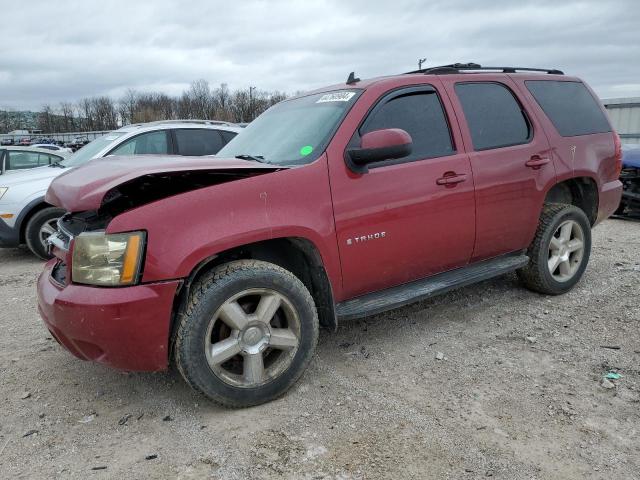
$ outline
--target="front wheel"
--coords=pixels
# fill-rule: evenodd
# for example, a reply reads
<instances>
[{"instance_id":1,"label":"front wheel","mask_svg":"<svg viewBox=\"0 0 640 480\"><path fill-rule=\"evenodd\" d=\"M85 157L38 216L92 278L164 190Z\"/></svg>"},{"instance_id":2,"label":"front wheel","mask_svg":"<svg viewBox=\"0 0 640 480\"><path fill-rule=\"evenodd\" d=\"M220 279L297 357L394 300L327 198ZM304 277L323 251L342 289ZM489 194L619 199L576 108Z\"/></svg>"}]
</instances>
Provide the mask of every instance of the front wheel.
<instances>
[{"instance_id":1,"label":"front wheel","mask_svg":"<svg viewBox=\"0 0 640 480\"><path fill-rule=\"evenodd\" d=\"M555 295L564 293L572 288L581 278L588 263L591 247L591 225L584 212L575 206L563 204L549 204L544 207L535 237L527 252L530 259L529 264L516 272L527 288L541 293Z\"/></svg>"},{"instance_id":2,"label":"front wheel","mask_svg":"<svg viewBox=\"0 0 640 480\"><path fill-rule=\"evenodd\" d=\"M306 369L313 355L318 339L318 317L312 297L301 281L290 272L278 266L262 261L242 260L225 264L206 275L192 286L190 296L179 319L175 347L175 361L183 377L191 386L211 399L228 407L244 407L265 403L282 395L293 385Z\"/></svg>"},{"instance_id":3,"label":"front wheel","mask_svg":"<svg viewBox=\"0 0 640 480\"><path fill-rule=\"evenodd\" d=\"M56 232L58 219L63 216L65 212L63 209L52 207L47 207L34 214L29 220L26 226L25 233L25 237L26 243L29 248L35 255L44 260L52 258L48 248L47 240L49 236Z\"/></svg>"}]
</instances>

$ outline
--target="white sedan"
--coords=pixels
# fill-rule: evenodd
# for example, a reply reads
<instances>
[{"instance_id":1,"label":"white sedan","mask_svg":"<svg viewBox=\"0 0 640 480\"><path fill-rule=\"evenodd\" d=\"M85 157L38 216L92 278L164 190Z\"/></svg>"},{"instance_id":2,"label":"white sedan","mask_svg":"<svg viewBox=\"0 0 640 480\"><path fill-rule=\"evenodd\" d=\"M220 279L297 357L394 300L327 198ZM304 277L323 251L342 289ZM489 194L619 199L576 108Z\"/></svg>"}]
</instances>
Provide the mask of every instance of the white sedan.
<instances>
[{"instance_id":1,"label":"white sedan","mask_svg":"<svg viewBox=\"0 0 640 480\"><path fill-rule=\"evenodd\" d=\"M74 152L70 148L66 147L64 147L52 144L32 144L31 147L34 147L49 150L56 152L65 152L70 154Z\"/></svg>"}]
</instances>

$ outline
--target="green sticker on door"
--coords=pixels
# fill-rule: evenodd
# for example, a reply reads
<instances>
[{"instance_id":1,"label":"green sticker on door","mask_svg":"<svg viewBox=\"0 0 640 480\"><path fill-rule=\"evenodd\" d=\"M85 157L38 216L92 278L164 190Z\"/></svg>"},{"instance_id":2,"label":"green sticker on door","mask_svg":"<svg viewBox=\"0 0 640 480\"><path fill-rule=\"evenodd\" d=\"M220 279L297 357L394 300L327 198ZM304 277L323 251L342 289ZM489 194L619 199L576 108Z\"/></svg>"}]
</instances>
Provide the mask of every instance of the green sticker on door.
<instances>
[{"instance_id":1,"label":"green sticker on door","mask_svg":"<svg viewBox=\"0 0 640 480\"><path fill-rule=\"evenodd\" d=\"M306 156L312 153L313 149L313 147L309 145L302 147L299 152L301 156Z\"/></svg>"}]
</instances>

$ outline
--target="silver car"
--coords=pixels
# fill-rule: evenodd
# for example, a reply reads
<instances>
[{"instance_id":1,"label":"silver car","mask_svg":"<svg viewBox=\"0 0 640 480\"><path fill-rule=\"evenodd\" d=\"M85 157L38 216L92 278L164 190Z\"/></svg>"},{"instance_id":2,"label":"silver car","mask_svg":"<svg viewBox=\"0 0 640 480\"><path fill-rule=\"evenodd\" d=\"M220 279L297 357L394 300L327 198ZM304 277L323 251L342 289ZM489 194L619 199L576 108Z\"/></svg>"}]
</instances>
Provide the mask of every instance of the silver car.
<instances>
[{"instance_id":1,"label":"silver car","mask_svg":"<svg viewBox=\"0 0 640 480\"><path fill-rule=\"evenodd\" d=\"M231 123L213 121L187 120L185 121L164 121L130 125L109 133L94 140L66 159L53 163L46 163L27 170L11 168L15 163L3 161L2 173L0 177L0 247L15 247L25 242L33 253L44 260L50 257L46 239L55 231L57 219L65 212L48 204L43 199L52 180L67 169L81 165L93 159L115 155L124 156L133 156L143 154L170 154L192 156L212 155L216 153L243 129ZM57 156L59 152L45 151L47 155ZM5 147L15 149L28 150L28 147Z\"/></svg>"}]
</instances>

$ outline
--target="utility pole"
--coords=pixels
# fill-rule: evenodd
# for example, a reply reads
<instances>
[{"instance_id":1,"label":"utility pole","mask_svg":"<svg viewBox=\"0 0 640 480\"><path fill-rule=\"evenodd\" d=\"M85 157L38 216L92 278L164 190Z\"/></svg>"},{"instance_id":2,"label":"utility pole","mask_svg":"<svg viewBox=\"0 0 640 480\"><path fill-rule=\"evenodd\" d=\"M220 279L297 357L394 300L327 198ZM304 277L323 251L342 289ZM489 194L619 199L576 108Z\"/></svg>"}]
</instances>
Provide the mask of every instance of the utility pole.
<instances>
[{"instance_id":1,"label":"utility pole","mask_svg":"<svg viewBox=\"0 0 640 480\"><path fill-rule=\"evenodd\" d=\"M426 63L427 58L422 58L418 60L418 70L420 70L422 69L422 65L425 61Z\"/></svg>"},{"instance_id":2,"label":"utility pole","mask_svg":"<svg viewBox=\"0 0 640 480\"><path fill-rule=\"evenodd\" d=\"M253 108L253 91L254 91L256 87L249 86L249 121L251 121L255 118L253 118L254 113Z\"/></svg>"}]
</instances>

